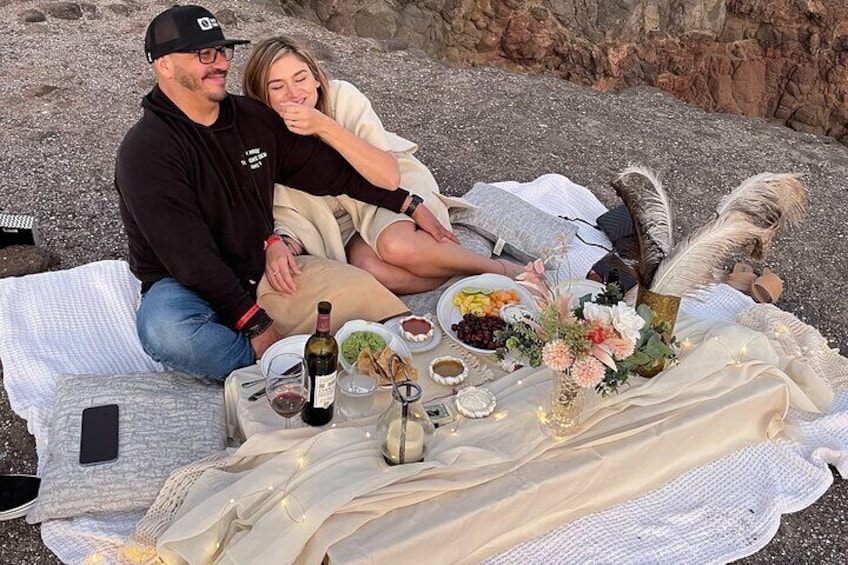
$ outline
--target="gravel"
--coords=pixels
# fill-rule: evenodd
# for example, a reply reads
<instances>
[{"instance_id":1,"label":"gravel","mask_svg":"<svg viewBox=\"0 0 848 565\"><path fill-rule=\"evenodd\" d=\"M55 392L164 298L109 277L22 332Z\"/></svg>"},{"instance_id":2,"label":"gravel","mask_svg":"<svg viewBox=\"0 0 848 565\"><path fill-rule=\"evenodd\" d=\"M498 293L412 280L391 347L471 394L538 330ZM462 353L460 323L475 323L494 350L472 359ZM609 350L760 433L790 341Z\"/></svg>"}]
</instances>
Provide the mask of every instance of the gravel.
<instances>
[{"instance_id":1,"label":"gravel","mask_svg":"<svg viewBox=\"0 0 848 565\"><path fill-rule=\"evenodd\" d=\"M384 42L338 36L312 24L283 16L275 3L256 1L205 3L221 16L228 36L255 39L286 32L307 41L321 55L333 76L350 80L369 95L388 128L420 144L419 158L429 165L445 192L460 196L477 181L530 180L549 172L560 173L593 190L606 205L616 202L608 181L628 164L641 164L657 170L674 201L682 234L707 220L721 196L749 176L762 172L800 172L810 192L807 216L801 226L778 241L766 263L787 281L780 306L819 328L835 347L845 352L848 339L844 277L846 273L848 149L829 138L803 134L757 119L701 112L653 88L634 88L615 93L602 93L549 77L514 74L491 68L453 69L398 41ZM0 33L4 38L4 63L0 69L0 210L37 216L44 246L61 258L60 269L98 260L127 258L112 181L114 153L124 133L140 115L139 99L154 84L142 51L143 32L150 19L170 2L94 1L72 6L23 0L0 0ZM848 551L848 490L838 477L834 486L811 508L783 518L781 529L768 546L743 563L842 563ZM4 390L0 390L0 471L31 472L35 469L34 444L23 422L11 412ZM55 563L55 558L41 543L38 529L20 520L0 523L0 563ZM244 65L248 50L237 51L234 69ZM240 76L236 69L230 77L231 90L239 91Z\"/></svg>"}]
</instances>

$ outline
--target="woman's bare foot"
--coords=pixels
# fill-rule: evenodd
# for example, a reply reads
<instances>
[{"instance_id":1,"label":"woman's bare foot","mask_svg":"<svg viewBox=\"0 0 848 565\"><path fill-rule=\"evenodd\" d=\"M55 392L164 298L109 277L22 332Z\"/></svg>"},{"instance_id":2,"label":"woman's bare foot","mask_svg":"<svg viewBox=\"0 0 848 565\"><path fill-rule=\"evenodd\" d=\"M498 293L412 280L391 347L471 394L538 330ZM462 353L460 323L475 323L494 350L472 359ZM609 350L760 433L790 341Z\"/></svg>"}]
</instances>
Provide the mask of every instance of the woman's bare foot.
<instances>
[{"instance_id":1,"label":"woman's bare foot","mask_svg":"<svg viewBox=\"0 0 848 565\"><path fill-rule=\"evenodd\" d=\"M504 258L497 258L496 261L500 264L503 271L502 274L507 277L514 280L516 276L524 272L523 266L519 264Z\"/></svg>"}]
</instances>

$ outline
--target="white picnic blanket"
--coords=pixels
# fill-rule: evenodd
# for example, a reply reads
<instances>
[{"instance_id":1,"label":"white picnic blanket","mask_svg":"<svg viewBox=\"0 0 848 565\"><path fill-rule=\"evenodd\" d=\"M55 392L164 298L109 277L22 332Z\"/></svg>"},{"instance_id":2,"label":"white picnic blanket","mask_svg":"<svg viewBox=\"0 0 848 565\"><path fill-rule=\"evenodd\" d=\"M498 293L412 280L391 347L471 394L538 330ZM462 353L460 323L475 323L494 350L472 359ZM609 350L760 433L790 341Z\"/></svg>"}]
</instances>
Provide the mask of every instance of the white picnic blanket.
<instances>
[{"instance_id":1,"label":"white picnic blanket","mask_svg":"<svg viewBox=\"0 0 848 565\"><path fill-rule=\"evenodd\" d=\"M568 524L492 559L492 563L635 562L669 563L690 562L719 563L747 555L764 546L775 533L781 514L804 508L816 500L833 481L826 463L835 464L844 477L848 471L848 393L841 389L829 414L801 422L804 442L773 441L754 446L697 469L640 498ZM12 409L26 420L42 454L49 423L56 375L64 372L101 374L161 369L143 353L136 336L134 320L139 284L122 261L103 261L64 271L0 280L0 357ZM105 553L130 532L139 514L125 514L51 521L42 524L43 541L65 563L83 563L92 553ZM587 190L558 175L546 175L528 183L506 182L497 185L550 213L593 222L606 208ZM683 310L699 318L730 320L752 304L749 298L722 284L708 292L700 302L684 300ZM604 252L574 239L565 276L583 275ZM610 245L603 234L578 222L580 236L587 242ZM609 543L609 531L616 531L616 543Z\"/></svg>"},{"instance_id":2,"label":"white picnic blanket","mask_svg":"<svg viewBox=\"0 0 848 565\"><path fill-rule=\"evenodd\" d=\"M120 261L100 261L69 270L0 280L0 358L3 364L3 377L12 410L27 421L29 431L35 436L40 462L45 451L57 377L62 374L98 374L163 370L143 350L136 334L135 317L139 301L140 283L130 272L127 263Z\"/></svg>"}]
</instances>

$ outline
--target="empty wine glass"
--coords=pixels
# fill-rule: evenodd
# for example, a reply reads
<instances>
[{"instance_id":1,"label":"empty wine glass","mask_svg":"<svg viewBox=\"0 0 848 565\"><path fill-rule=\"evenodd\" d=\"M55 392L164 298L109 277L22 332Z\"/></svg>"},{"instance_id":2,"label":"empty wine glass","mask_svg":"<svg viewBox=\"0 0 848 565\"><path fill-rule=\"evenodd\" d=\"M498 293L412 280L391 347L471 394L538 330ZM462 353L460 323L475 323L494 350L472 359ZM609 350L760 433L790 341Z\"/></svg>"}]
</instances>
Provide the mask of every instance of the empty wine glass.
<instances>
[{"instance_id":1,"label":"empty wine glass","mask_svg":"<svg viewBox=\"0 0 848 565\"><path fill-rule=\"evenodd\" d=\"M291 428L290 419L301 412L309 396L310 383L306 361L302 355L289 352L282 352L275 355L271 360L266 377L266 393L272 409L277 413L285 418L285 429Z\"/></svg>"}]
</instances>

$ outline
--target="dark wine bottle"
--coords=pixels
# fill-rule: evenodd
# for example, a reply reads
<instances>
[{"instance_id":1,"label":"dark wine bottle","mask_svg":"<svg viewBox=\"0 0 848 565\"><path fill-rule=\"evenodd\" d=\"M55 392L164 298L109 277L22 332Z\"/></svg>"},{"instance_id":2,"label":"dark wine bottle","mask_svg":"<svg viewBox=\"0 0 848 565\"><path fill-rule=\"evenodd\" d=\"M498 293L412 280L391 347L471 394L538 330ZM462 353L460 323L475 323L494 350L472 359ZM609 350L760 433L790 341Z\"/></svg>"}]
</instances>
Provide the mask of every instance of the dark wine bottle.
<instances>
[{"instance_id":1,"label":"dark wine bottle","mask_svg":"<svg viewBox=\"0 0 848 565\"><path fill-rule=\"evenodd\" d=\"M305 346L305 355L307 363L311 388L309 398L303 409L302 416L304 422L312 426L322 426L328 424L333 418L336 387L338 352L338 346L336 341L330 333L330 314L332 306L329 302L323 301L318 303L318 313L315 333L309 338Z\"/></svg>"}]
</instances>

